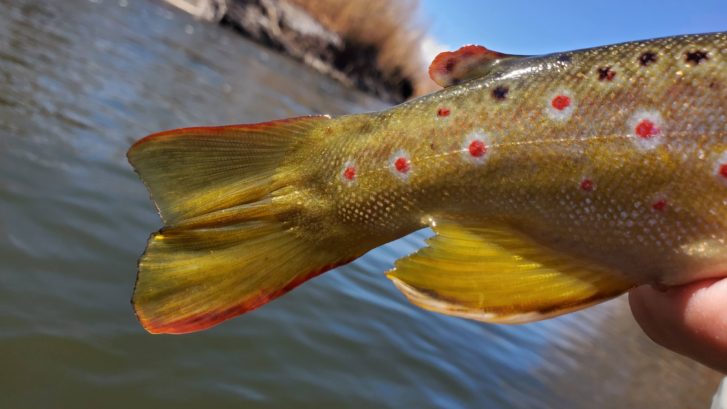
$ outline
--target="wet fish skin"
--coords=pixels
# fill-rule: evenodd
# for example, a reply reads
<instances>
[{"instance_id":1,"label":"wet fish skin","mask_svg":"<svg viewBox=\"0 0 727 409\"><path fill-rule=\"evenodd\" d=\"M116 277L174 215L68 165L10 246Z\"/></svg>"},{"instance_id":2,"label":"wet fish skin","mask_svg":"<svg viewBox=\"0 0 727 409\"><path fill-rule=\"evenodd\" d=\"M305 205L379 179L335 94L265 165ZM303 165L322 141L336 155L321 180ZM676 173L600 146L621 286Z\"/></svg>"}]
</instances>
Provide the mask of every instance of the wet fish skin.
<instances>
[{"instance_id":1,"label":"wet fish skin","mask_svg":"<svg viewBox=\"0 0 727 409\"><path fill-rule=\"evenodd\" d=\"M442 81L452 86L385 111L334 118L312 117L245 127L195 128L151 135L129 151L129 159L145 181L165 218L165 228L152 239L142 260L134 300L142 324L152 332L188 332L202 329L261 305L327 269L349 261L371 249L429 225L437 234L425 249L399 261L389 277L416 304L435 311L490 322L526 322L576 310L614 296L640 283L678 284L725 274L727 263L727 33L662 38L541 56L521 57L489 52L462 70L447 68L479 52L470 48L434 63ZM190 165L180 171L181 160Z\"/></svg>"},{"instance_id":2,"label":"wet fish skin","mask_svg":"<svg viewBox=\"0 0 727 409\"><path fill-rule=\"evenodd\" d=\"M485 223L492 218L505 218L547 243L559 237L557 247L592 258L649 281L662 281L673 284L721 271L708 271L715 263L712 251L724 256L726 188L721 176L714 171L726 146L727 70L725 63L725 34L668 38L511 61L498 67L500 72L402 105L381 113L351 116L329 121L324 131L336 135L356 135L331 142L322 135L322 146L313 145L301 151L301 157L312 157L309 198L328 209L322 214L334 216L324 224L349 223L354 231L362 227L383 240L365 246L377 245L419 228L430 217L462 220L466 223ZM636 142L634 118L658 114L661 133L653 149ZM489 149L485 164L472 165L462 144L470 134L479 132L487 136ZM391 173L391 156L401 149L409 155L412 169L404 182ZM554 119L550 103L557 94L568 94L573 111L567 119ZM356 161L357 175L353 186L339 182L343 162ZM711 58L694 65L687 61L688 52L705 51ZM606 67L616 74L610 81L600 79L599 70ZM508 89L506 99L499 101L491 93L498 88ZM643 64L645 53L653 53L656 60ZM441 107L450 111L447 117L436 116ZM585 180L593 184L589 190L580 186ZM710 254L705 264L696 256ZM697 250L701 245L711 249L707 252ZM717 247L704 241L718 240Z\"/></svg>"}]
</instances>

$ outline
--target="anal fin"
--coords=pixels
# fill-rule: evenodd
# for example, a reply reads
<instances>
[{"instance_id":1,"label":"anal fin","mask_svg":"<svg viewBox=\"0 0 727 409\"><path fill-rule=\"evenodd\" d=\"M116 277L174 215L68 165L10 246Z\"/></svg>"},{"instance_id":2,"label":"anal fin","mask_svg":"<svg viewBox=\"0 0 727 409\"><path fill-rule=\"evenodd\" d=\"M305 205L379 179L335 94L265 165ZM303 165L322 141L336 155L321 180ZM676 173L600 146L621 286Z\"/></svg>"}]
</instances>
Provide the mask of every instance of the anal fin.
<instances>
[{"instance_id":1,"label":"anal fin","mask_svg":"<svg viewBox=\"0 0 727 409\"><path fill-rule=\"evenodd\" d=\"M411 302L423 308L442 313L486 322L505 323L523 323L547 318L584 308L616 296L635 285L609 269L552 249L505 225L487 226L464 226L449 222L439 223L434 228L436 236L428 240L428 246L409 256L398 261L393 269L387 275Z\"/></svg>"}]
</instances>

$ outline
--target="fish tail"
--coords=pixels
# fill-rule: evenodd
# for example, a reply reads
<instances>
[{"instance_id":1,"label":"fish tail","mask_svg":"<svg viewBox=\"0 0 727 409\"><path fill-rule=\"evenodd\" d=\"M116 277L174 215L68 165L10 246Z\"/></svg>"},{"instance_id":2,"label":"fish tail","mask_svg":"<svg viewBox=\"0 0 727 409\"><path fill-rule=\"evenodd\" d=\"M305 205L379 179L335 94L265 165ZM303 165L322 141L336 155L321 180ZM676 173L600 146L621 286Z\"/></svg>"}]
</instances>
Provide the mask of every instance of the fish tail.
<instances>
[{"instance_id":1,"label":"fish tail","mask_svg":"<svg viewBox=\"0 0 727 409\"><path fill-rule=\"evenodd\" d=\"M278 199L287 192L294 191L300 177L290 158L296 156L296 151L329 117L311 116L251 125L180 129L150 135L133 145L128 153L128 159L147 186L164 222L164 227L150 237L145 252L139 261L137 279L132 301L136 314L144 328L152 333L187 333L202 330L267 303L311 278L348 261L353 257L321 249L297 236L294 213L289 201Z\"/></svg>"}]
</instances>

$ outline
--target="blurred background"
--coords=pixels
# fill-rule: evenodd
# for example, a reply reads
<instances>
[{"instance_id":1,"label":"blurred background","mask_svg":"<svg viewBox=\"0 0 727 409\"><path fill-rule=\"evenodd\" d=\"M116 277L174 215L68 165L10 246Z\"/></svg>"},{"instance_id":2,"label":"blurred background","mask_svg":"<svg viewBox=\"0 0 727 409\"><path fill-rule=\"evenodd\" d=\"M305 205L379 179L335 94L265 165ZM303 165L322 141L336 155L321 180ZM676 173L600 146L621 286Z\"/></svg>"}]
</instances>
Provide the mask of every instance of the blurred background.
<instances>
[{"instance_id":1,"label":"blurred background","mask_svg":"<svg viewBox=\"0 0 727 409\"><path fill-rule=\"evenodd\" d=\"M125 152L136 139L158 130L194 125L256 122L321 112L336 115L381 109L436 88L426 77L427 64L436 52L471 42L512 54L535 54L666 35L726 30L727 4L723 1L568 2L391 0L321 1L0 0L0 404L0 408L148 408L171 407L251 408L326 407L349 408L572 408L706 408L721 375L652 344L636 326L623 297L576 314L524 326L488 325L430 313L410 305L383 275L396 259L416 250L430 233L425 230L375 250L348 265L329 272L263 308L202 333L179 336L150 336L138 324L129 303L138 259L149 234L161 224L144 188L126 161Z\"/></svg>"}]
</instances>

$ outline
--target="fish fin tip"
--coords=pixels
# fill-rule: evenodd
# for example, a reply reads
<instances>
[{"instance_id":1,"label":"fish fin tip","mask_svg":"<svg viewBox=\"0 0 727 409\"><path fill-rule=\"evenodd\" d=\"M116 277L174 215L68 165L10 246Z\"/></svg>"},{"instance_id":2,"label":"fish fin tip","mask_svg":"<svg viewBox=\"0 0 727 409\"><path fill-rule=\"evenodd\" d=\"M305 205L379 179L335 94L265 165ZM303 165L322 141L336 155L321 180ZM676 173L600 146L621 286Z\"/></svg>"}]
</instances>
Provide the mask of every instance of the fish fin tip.
<instances>
[{"instance_id":1,"label":"fish fin tip","mask_svg":"<svg viewBox=\"0 0 727 409\"><path fill-rule=\"evenodd\" d=\"M486 75L490 72L492 68L499 60L522 57L503 53L491 50L479 45L465 45L454 51L447 51L439 53L434 59L430 65L428 71L430 78L439 85L443 87L448 87L472 79Z\"/></svg>"},{"instance_id":2,"label":"fish fin tip","mask_svg":"<svg viewBox=\"0 0 727 409\"><path fill-rule=\"evenodd\" d=\"M127 158L146 186L163 220L169 223L215 211L241 203L248 203L259 199L269 193L272 186L271 180L278 166L291 151L314 129L330 117L319 115L293 118L246 125L180 128L151 134L136 142L127 152Z\"/></svg>"},{"instance_id":3,"label":"fish fin tip","mask_svg":"<svg viewBox=\"0 0 727 409\"><path fill-rule=\"evenodd\" d=\"M258 220L254 222L213 225L206 225L202 228L169 228L152 235L139 262L136 282L131 302L138 320L147 331L154 334L182 334L201 331L262 306L276 299L316 276L351 261L357 257L332 249L323 249L298 237L281 222L267 220Z\"/></svg>"},{"instance_id":4,"label":"fish fin tip","mask_svg":"<svg viewBox=\"0 0 727 409\"><path fill-rule=\"evenodd\" d=\"M469 227L440 222L435 229L436 235L428 241L428 246L407 257L397 261L395 268L386 275L412 303L425 309L449 315L490 323L523 323L545 319L581 309L617 296L635 285L610 270L542 246L521 233L508 227Z\"/></svg>"},{"instance_id":5,"label":"fish fin tip","mask_svg":"<svg viewBox=\"0 0 727 409\"><path fill-rule=\"evenodd\" d=\"M178 128L152 133L138 140L131 146L127 152L127 157L131 157L142 146L150 142L158 142L164 139L173 138L177 136L204 135L223 135L228 131L246 132L250 133L255 132L262 133L267 131L272 133L281 132L288 135L290 131L286 129L286 125L294 125L309 124L324 120L331 119L331 115L321 114L319 115L308 115L268 121L248 124L238 124L215 126L201 126Z\"/></svg>"},{"instance_id":6,"label":"fish fin tip","mask_svg":"<svg viewBox=\"0 0 727 409\"><path fill-rule=\"evenodd\" d=\"M287 231L273 227L265 234L253 233L244 229L226 226L224 234L236 236L219 239L220 231L184 231L174 232L175 238L156 242L152 238L139 264L137 280L132 298L132 305L137 318L145 330L153 334L183 334L201 331L215 326L227 320L256 309L280 297L307 281L331 269L349 262L351 258L331 259L327 253L300 241ZM217 246L205 244L217 241Z\"/></svg>"}]
</instances>

